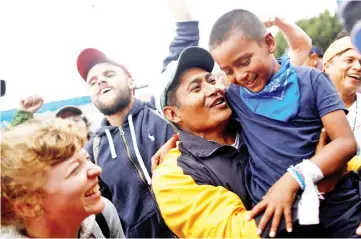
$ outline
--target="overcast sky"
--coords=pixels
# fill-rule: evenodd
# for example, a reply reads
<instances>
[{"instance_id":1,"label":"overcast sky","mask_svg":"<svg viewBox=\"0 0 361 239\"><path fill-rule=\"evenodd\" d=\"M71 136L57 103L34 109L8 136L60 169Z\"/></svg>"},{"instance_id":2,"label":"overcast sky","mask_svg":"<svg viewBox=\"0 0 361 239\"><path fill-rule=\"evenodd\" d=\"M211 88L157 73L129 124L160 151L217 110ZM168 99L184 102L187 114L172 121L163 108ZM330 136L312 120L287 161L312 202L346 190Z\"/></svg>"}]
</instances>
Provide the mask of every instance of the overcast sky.
<instances>
[{"instance_id":1,"label":"overcast sky","mask_svg":"<svg viewBox=\"0 0 361 239\"><path fill-rule=\"evenodd\" d=\"M126 65L132 73L137 83L151 83L156 81L159 76L162 60L167 54L169 45L174 33L174 26L166 0L116 0L112 1L100 0L0 0L0 28L1 32L0 49L0 79L5 79L7 83L7 91L6 96L0 99L0 110L5 110L17 107L19 99L34 94L40 94L48 102L87 95L85 85L78 73L76 67L76 60L79 52L85 48L94 47L99 49L115 60ZM244 8L252 11L262 17L271 14L278 15L293 22L302 18L307 18L315 16L327 9L333 13L336 8L336 0L306 0L300 1L278 0L273 1L267 0L192 0L188 2L194 20L200 20L201 38L201 46L206 47L210 29L217 18L226 11L237 8Z\"/></svg>"}]
</instances>

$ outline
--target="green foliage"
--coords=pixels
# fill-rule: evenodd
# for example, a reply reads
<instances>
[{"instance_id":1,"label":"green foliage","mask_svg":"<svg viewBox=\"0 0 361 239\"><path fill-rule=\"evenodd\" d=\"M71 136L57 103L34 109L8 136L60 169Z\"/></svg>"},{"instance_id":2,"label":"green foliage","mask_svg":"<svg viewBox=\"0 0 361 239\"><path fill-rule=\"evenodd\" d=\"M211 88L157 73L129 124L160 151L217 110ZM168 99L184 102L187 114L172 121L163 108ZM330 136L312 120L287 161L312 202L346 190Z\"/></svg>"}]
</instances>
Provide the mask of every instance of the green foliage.
<instances>
[{"instance_id":1,"label":"green foliage","mask_svg":"<svg viewBox=\"0 0 361 239\"><path fill-rule=\"evenodd\" d=\"M312 18L308 19L303 19L296 22L297 25L299 26L311 37L313 45L316 45L320 47L325 51L328 47L335 39L338 33L342 30L342 26L336 13L332 16L328 10L322 13L317 17ZM288 46L283 34L279 31L275 37L277 43L276 56L278 57L283 54L285 50Z\"/></svg>"}]
</instances>

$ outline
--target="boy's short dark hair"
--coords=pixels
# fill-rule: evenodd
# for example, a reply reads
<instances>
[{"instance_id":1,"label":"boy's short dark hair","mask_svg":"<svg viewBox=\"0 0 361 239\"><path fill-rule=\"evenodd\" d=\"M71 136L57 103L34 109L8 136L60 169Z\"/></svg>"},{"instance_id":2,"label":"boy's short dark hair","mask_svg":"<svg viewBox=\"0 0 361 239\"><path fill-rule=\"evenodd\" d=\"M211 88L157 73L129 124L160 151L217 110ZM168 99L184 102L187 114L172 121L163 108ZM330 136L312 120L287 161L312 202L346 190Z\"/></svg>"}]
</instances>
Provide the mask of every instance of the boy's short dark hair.
<instances>
[{"instance_id":1,"label":"boy's short dark hair","mask_svg":"<svg viewBox=\"0 0 361 239\"><path fill-rule=\"evenodd\" d=\"M219 18L213 26L210 35L209 44L209 48L213 49L226 40L234 33L239 33L251 40L254 40L261 44L265 34L266 28L263 22L254 14L246 10L240 9L236 9L226 13Z\"/></svg>"}]
</instances>

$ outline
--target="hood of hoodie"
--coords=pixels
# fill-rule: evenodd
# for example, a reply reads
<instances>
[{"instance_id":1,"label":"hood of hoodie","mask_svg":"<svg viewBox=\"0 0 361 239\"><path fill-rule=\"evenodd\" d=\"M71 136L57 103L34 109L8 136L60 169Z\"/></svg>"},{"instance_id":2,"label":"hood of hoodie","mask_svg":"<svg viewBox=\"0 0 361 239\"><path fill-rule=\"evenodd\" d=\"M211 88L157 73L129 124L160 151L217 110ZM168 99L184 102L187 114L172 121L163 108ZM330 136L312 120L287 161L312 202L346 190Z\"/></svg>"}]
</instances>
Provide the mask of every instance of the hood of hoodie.
<instances>
[{"instance_id":1,"label":"hood of hoodie","mask_svg":"<svg viewBox=\"0 0 361 239\"><path fill-rule=\"evenodd\" d=\"M95 215L92 215L88 217L82 222L80 230L80 238L91 238L92 233L94 225L95 225ZM21 232L21 231L14 226L2 226L0 232L1 230L1 238L30 238L26 236Z\"/></svg>"},{"instance_id":2,"label":"hood of hoodie","mask_svg":"<svg viewBox=\"0 0 361 239\"><path fill-rule=\"evenodd\" d=\"M133 104L120 127L116 126L111 126L108 121L104 119L101 127L96 134L85 146L86 151L88 152L93 161L103 169L102 176L102 180L108 187L112 193L112 199L119 215L122 215L123 225L126 236L133 237L143 238L147 236L160 237L164 238L167 234L164 230L164 226L158 213L156 207L156 203L151 194L149 188L151 184L151 158L159 148L162 145L174 134L174 130L156 110L151 104L141 101L135 100Z\"/></svg>"}]
</instances>

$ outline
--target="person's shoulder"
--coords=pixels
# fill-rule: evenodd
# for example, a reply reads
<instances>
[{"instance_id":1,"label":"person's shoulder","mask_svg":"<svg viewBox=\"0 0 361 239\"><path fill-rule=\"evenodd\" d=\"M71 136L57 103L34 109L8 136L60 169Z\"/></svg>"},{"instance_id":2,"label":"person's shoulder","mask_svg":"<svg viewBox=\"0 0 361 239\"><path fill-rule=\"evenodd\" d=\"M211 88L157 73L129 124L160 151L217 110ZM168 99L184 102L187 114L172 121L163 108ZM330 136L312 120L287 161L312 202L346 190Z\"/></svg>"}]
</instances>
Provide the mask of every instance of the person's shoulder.
<instances>
[{"instance_id":1,"label":"person's shoulder","mask_svg":"<svg viewBox=\"0 0 361 239\"><path fill-rule=\"evenodd\" d=\"M316 84L328 84L330 83L330 79L327 74L313 67L301 66L297 66L299 67L294 67L298 80L299 78L299 83L308 87L312 87Z\"/></svg>"},{"instance_id":2,"label":"person's shoulder","mask_svg":"<svg viewBox=\"0 0 361 239\"><path fill-rule=\"evenodd\" d=\"M233 93L237 92L239 93L240 86L239 86L235 84L231 83L227 89L226 87L226 92L229 93Z\"/></svg>"},{"instance_id":3,"label":"person's shoulder","mask_svg":"<svg viewBox=\"0 0 361 239\"><path fill-rule=\"evenodd\" d=\"M168 125L174 129L174 128L171 124L171 122L166 119L162 113L161 114L157 108L156 109L155 102L148 102L148 103L144 105L144 112L148 115L147 119L150 120L154 120L154 121L162 124L165 123L165 125Z\"/></svg>"},{"instance_id":4,"label":"person's shoulder","mask_svg":"<svg viewBox=\"0 0 361 239\"><path fill-rule=\"evenodd\" d=\"M123 230L122 225L119 218L118 213L115 207L111 201L104 197L102 197L102 198L104 202L105 206L102 212L102 216L103 215L106 222L109 230L110 238L125 238Z\"/></svg>"},{"instance_id":5,"label":"person's shoulder","mask_svg":"<svg viewBox=\"0 0 361 239\"><path fill-rule=\"evenodd\" d=\"M100 136L95 136L93 137L88 141L85 143L84 148L87 152L92 154L92 149L93 151L92 147L93 149L93 144L95 137L99 137Z\"/></svg>"},{"instance_id":6,"label":"person's shoulder","mask_svg":"<svg viewBox=\"0 0 361 239\"><path fill-rule=\"evenodd\" d=\"M183 174L182 169L178 167L178 159L181 155L180 149L176 148L172 148L166 155L163 160L154 171L153 173L152 180L152 185L154 190L158 188L161 185L163 185L163 182L168 181L172 176L170 175L178 175Z\"/></svg>"},{"instance_id":7,"label":"person's shoulder","mask_svg":"<svg viewBox=\"0 0 361 239\"><path fill-rule=\"evenodd\" d=\"M180 148L174 148L170 150L165 156L162 163L159 165L155 171L154 175L159 174L161 174L165 172L169 172L174 171L171 169L174 169L179 166L177 162L182 153L179 149Z\"/></svg>"},{"instance_id":8,"label":"person's shoulder","mask_svg":"<svg viewBox=\"0 0 361 239\"><path fill-rule=\"evenodd\" d=\"M112 223L111 222L118 217L118 214L116 209L114 205L111 201L104 197L102 197L102 199L104 203L104 208L102 212L101 212L103 215L109 227Z\"/></svg>"},{"instance_id":9,"label":"person's shoulder","mask_svg":"<svg viewBox=\"0 0 361 239\"><path fill-rule=\"evenodd\" d=\"M311 79L316 78L325 73L323 73L323 72L318 69L314 68L315 67L301 66L298 66L294 67L296 73L298 77L307 77Z\"/></svg>"},{"instance_id":10,"label":"person's shoulder","mask_svg":"<svg viewBox=\"0 0 361 239\"><path fill-rule=\"evenodd\" d=\"M104 202L105 207L104 208L102 212L103 215L107 218L112 217L110 216L114 216L114 212L116 215L117 213L116 209L112 202L108 199L104 197L102 197L102 199Z\"/></svg>"},{"instance_id":11,"label":"person's shoulder","mask_svg":"<svg viewBox=\"0 0 361 239\"><path fill-rule=\"evenodd\" d=\"M233 84L229 84L231 85L227 88L226 89L226 95L228 100L231 101L237 99L237 100L240 99L240 86Z\"/></svg>"},{"instance_id":12,"label":"person's shoulder","mask_svg":"<svg viewBox=\"0 0 361 239\"><path fill-rule=\"evenodd\" d=\"M21 233L19 230L17 230L15 226L2 226L0 230L0 238L28 238L22 234Z\"/></svg>"},{"instance_id":13,"label":"person's shoulder","mask_svg":"<svg viewBox=\"0 0 361 239\"><path fill-rule=\"evenodd\" d=\"M162 162L156 169L153 174L152 182L156 183L168 179L168 177L174 178L174 175L184 175L184 173L189 171L190 168L192 171L196 171L198 167L198 162L192 154L188 153L188 151L183 149L183 146L180 144L177 148L173 148L167 153Z\"/></svg>"}]
</instances>

